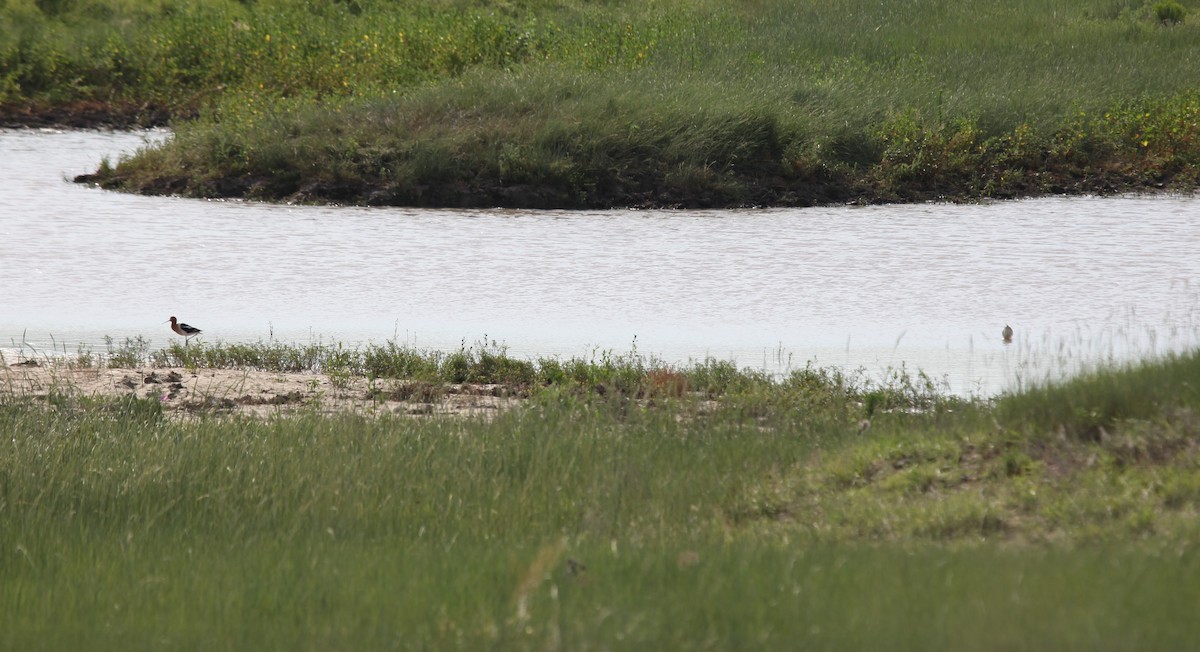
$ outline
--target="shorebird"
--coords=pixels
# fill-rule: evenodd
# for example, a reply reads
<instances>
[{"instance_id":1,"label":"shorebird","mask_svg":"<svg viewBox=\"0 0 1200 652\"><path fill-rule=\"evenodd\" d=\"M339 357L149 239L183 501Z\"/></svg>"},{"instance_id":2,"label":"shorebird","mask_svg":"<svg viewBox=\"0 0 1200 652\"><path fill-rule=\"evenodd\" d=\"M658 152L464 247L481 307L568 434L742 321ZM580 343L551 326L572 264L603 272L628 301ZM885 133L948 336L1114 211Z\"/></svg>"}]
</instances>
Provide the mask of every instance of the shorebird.
<instances>
[{"instance_id":1,"label":"shorebird","mask_svg":"<svg viewBox=\"0 0 1200 652\"><path fill-rule=\"evenodd\" d=\"M176 316L171 316L168 321L170 322L172 330L177 334L185 337L185 346L191 337L202 333L201 329L189 325L185 323L178 322Z\"/></svg>"},{"instance_id":2,"label":"shorebird","mask_svg":"<svg viewBox=\"0 0 1200 652\"><path fill-rule=\"evenodd\" d=\"M1010 325L1006 325L1002 331L1002 335L1004 343L1011 343L1013 338L1013 330Z\"/></svg>"}]
</instances>

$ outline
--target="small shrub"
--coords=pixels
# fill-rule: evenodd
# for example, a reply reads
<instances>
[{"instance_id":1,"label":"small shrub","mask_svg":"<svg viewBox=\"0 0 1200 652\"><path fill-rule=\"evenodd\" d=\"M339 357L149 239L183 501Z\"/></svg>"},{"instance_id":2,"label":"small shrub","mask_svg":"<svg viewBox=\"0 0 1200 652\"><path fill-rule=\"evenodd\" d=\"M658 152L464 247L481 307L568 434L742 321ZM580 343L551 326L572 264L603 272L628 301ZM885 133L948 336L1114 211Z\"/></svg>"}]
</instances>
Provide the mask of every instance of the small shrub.
<instances>
[{"instance_id":1,"label":"small shrub","mask_svg":"<svg viewBox=\"0 0 1200 652\"><path fill-rule=\"evenodd\" d=\"M471 381L483 383L504 383L520 385L529 385L533 383L536 375L534 365L527 361L510 358L501 350L497 352L482 347L468 377Z\"/></svg>"},{"instance_id":2,"label":"small shrub","mask_svg":"<svg viewBox=\"0 0 1200 652\"><path fill-rule=\"evenodd\" d=\"M689 389L688 378L681 373L670 369L656 369L648 372L645 378L646 385L645 390L650 397L660 397L679 398L685 395Z\"/></svg>"},{"instance_id":3,"label":"small shrub","mask_svg":"<svg viewBox=\"0 0 1200 652\"><path fill-rule=\"evenodd\" d=\"M471 365L471 361L465 350L461 350L448 356L443 363L441 372L443 377L449 382L456 383L463 383L467 381L470 375Z\"/></svg>"},{"instance_id":4,"label":"small shrub","mask_svg":"<svg viewBox=\"0 0 1200 652\"><path fill-rule=\"evenodd\" d=\"M97 366L97 357L90 349L86 348L81 344L77 349L77 353L72 365L77 368L85 369L89 369Z\"/></svg>"},{"instance_id":5,"label":"small shrub","mask_svg":"<svg viewBox=\"0 0 1200 652\"><path fill-rule=\"evenodd\" d=\"M1014 477L1027 474L1031 469L1034 461L1025 453L1018 450L1014 450L1005 454L1003 459L1004 465L1004 472L1006 477Z\"/></svg>"},{"instance_id":6,"label":"small shrub","mask_svg":"<svg viewBox=\"0 0 1200 652\"><path fill-rule=\"evenodd\" d=\"M390 392L384 394L387 398L400 401L414 401L426 403L431 403L439 400L445 395L445 388L441 384L418 380L409 382L398 382L393 385Z\"/></svg>"},{"instance_id":7,"label":"small shrub","mask_svg":"<svg viewBox=\"0 0 1200 652\"><path fill-rule=\"evenodd\" d=\"M559 360L552 358L542 358L537 363L539 378L541 383L547 386L566 383L569 378L562 364Z\"/></svg>"},{"instance_id":8,"label":"small shrub","mask_svg":"<svg viewBox=\"0 0 1200 652\"><path fill-rule=\"evenodd\" d=\"M418 351L396 345L393 341L381 346L371 345L362 353L364 370L370 377L438 379L438 354L434 353L424 354Z\"/></svg>"},{"instance_id":9,"label":"small shrub","mask_svg":"<svg viewBox=\"0 0 1200 652\"><path fill-rule=\"evenodd\" d=\"M355 373L356 353L345 349L339 344L336 351L330 351L322 366L325 373L334 387L340 390L344 390L348 388Z\"/></svg>"},{"instance_id":10,"label":"small shrub","mask_svg":"<svg viewBox=\"0 0 1200 652\"><path fill-rule=\"evenodd\" d=\"M1167 25L1172 25L1180 23L1184 21L1186 17L1186 8L1181 4L1174 0L1163 0L1153 5L1153 11L1156 19L1160 22Z\"/></svg>"},{"instance_id":11,"label":"small shrub","mask_svg":"<svg viewBox=\"0 0 1200 652\"><path fill-rule=\"evenodd\" d=\"M108 352L108 366L119 368L133 368L144 364L149 358L149 340L141 336L134 338L126 338L122 345L114 347L114 339L110 336L105 336L106 348Z\"/></svg>"}]
</instances>

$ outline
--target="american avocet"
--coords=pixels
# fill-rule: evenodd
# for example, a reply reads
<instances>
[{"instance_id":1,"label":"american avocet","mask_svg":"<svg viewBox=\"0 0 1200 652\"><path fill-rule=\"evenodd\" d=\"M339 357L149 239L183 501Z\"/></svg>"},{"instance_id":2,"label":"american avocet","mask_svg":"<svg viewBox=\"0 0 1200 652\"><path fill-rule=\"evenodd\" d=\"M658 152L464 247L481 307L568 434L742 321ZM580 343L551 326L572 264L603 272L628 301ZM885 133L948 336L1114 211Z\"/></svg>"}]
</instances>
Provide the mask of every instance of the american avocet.
<instances>
[{"instance_id":1,"label":"american avocet","mask_svg":"<svg viewBox=\"0 0 1200 652\"><path fill-rule=\"evenodd\" d=\"M1013 338L1013 330L1010 325L1006 325L1002 331L1002 335L1004 343L1011 343Z\"/></svg>"},{"instance_id":2,"label":"american avocet","mask_svg":"<svg viewBox=\"0 0 1200 652\"><path fill-rule=\"evenodd\" d=\"M172 330L177 334L185 337L185 346L191 337L202 333L201 329L196 328L184 323L178 322L176 316L171 316L168 321L170 322Z\"/></svg>"}]
</instances>

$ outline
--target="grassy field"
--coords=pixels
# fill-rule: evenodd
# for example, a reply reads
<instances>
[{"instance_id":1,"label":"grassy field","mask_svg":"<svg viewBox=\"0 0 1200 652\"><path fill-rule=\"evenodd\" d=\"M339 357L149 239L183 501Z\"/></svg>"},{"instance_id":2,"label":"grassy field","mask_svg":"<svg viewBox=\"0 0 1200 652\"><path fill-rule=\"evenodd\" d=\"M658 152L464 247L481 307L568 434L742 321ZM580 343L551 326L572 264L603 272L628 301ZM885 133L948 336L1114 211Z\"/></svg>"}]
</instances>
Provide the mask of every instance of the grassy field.
<instances>
[{"instance_id":1,"label":"grassy field","mask_svg":"<svg viewBox=\"0 0 1200 652\"><path fill-rule=\"evenodd\" d=\"M431 401L447 383L499 383L520 405L479 417L282 411L269 418L231 417L217 409L170 413L157 398L83 396L67 387L39 399L0 392L0 650L700 649L1190 649L1200 637L1200 352L1165 357L987 400L946 396L928 377L897 373L880 379L809 367L778 378L713 360L678 368L634 355L521 361L487 345L440 353L386 345L193 344L155 351L132 339L100 356L82 350L72 364L253 369L422 385ZM1194 4L1067 0L998 2L749 1L341 1L5 0L0 6L0 120L134 124L172 119L177 134L164 146L102 165L95 182L134 191L374 204L556 206L716 206L956 198L1194 186L1200 165L1200 65Z\"/></svg>"},{"instance_id":2,"label":"grassy field","mask_svg":"<svg viewBox=\"0 0 1200 652\"><path fill-rule=\"evenodd\" d=\"M1118 0L871 2L856 0L809 2L442 2L170 2L166 0L89 0L34 3L10 0L0 12L0 107L10 116L97 105L131 116L178 115L176 138L162 147L104 165L91 180L125 190L299 201L450 206L725 206L937 199L1194 187L1200 159L1197 24L1189 3Z\"/></svg>"},{"instance_id":3,"label":"grassy field","mask_svg":"<svg viewBox=\"0 0 1200 652\"><path fill-rule=\"evenodd\" d=\"M526 404L486 419L302 415L264 420L204 415L169 419L154 400L103 401L67 394L0 405L0 647L8 649L733 649L760 648L1179 649L1200 635L1192 610L1200 596L1200 385L1200 354L1193 353L1081 377L989 401L966 401L929 392L917 378L867 382L812 369L772 380L726 367L730 382L701 392L696 379L669 396L607 391L575 378L548 381L537 364ZM668 370L626 358L609 364L644 387ZM700 367L669 372L698 379Z\"/></svg>"}]
</instances>

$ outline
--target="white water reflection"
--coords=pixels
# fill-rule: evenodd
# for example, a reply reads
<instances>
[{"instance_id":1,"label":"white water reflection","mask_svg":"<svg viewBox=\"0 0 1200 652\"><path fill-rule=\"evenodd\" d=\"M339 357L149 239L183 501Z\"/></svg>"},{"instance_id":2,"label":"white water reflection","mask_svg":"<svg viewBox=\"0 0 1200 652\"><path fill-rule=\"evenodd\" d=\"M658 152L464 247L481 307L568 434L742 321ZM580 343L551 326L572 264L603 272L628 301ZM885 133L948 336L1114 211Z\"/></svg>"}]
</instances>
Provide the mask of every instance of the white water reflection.
<instances>
[{"instance_id":1,"label":"white water reflection","mask_svg":"<svg viewBox=\"0 0 1200 652\"><path fill-rule=\"evenodd\" d=\"M1183 197L1047 199L968 206L932 205L744 211L609 211L605 212L455 211L303 207L131 196L77 186L64 180L142 144L143 134L0 130L0 348L74 351L81 345L103 351L103 337L149 336L157 348L171 336L163 322L170 314L202 328L208 341L398 341L422 348L452 349L487 338L503 342L515 356L586 356L596 349L639 352L679 362L711 356L773 371L807 362L878 371L903 364L949 380L956 391L989 393L1082 364L1197 346L1200 333L1200 201ZM1006 323L1017 331L1015 344L1004 346L999 333Z\"/></svg>"}]
</instances>

